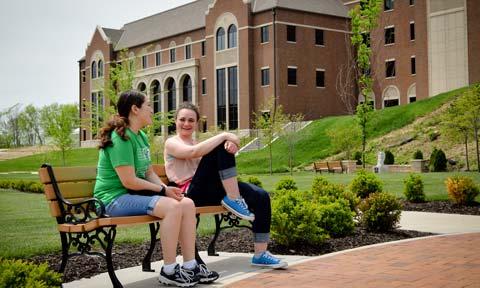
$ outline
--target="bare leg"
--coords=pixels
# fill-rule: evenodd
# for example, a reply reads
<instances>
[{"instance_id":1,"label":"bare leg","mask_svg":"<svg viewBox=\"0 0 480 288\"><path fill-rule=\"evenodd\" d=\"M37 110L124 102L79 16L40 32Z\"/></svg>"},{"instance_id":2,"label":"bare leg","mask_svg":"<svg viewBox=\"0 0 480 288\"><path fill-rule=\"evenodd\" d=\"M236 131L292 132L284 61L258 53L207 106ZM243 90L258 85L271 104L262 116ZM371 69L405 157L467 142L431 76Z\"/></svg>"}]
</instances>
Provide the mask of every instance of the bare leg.
<instances>
[{"instance_id":1,"label":"bare leg","mask_svg":"<svg viewBox=\"0 0 480 288\"><path fill-rule=\"evenodd\" d=\"M182 220L182 211L181 207L180 202L171 198L166 197L162 197L158 200L153 212L154 216L162 218L160 232L160 236L163 255L164 260L164 264L171 264L176 262L176 251L178 243L181 222Z\"/></svg>"},{"instance_id":2,"label":"bare leg","mask_svg":"<svg viewBox=\"0 0 480 288\"><path fill-rule=\"evenodd\" d=\"M265 251L266 251L267 247L267 243L266 242L264 243L254 243L254 252L255 254L259 254Z\"/></svg>"},{"instance_id":3,"label":"bare leg","mask_svg":"<svg viewBox=\"0 0 480 288\"><path fill-rule=\"evenodd\" d=\"M189 198L184 198L180 201L180 205L182 212L182 220L181 222L179 239L180 241L182 252L184 262L189 261L195 258L195 248L196 230L196 226L195 207L193 201Z\"/></svg>"},{"instance_id":4,"label":"bare leg","mask_svg":"<svg viewBox=\"0 0 480 288\"><path fill-rule=\"evenodd\" d=\"M238 184L237 177L232 177L221 181L228 197L229 198L233 200L234 199L236 199L240 197L240 194Z\"/></svg>"}]
</instances>

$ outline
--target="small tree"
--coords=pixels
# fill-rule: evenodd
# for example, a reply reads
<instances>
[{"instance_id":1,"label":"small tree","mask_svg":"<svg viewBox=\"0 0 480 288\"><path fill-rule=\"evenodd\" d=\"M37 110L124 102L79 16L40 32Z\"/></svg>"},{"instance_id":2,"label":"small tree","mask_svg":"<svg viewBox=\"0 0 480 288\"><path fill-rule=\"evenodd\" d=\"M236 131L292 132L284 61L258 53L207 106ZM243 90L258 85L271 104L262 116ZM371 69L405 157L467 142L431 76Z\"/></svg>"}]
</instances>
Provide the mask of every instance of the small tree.
<instances>
[{"instance_id":1,"label":"small tree","mask_svg":"<svg viewBox=\"0 0 480 288\"><path fill-rule=\"evenodd\" d=\"M299 141L298 132L301 128L302 122L304 118L304 115L300 113L292 115L286 115L290 123L289 127L283 131L286 141L288 145L289 161L288 160L290 172L291 176L293 173L293 168L295 160L295 144Z\"/></svg>"},{"instance_id":2,"label":"small tree","mask_svg":"<svg viewBox=\"0 0 480 288\"><path fill-rule=\"evenodd\" d=\"M261 130L260 137L263 143L269 147L269 171L271 175L273 172L273 163L272 146L274 140L282 130L283 127L286 122L286 117L283 111L283 107L280 105L274 105L274 97L270 97L263 106L259 113L253 113L254 119L254 124L255 128Z\"/></svg>"},{"instance_id":3,"label":"small tree","mask_svg":"<svg viewBox=\"0 0 480 288\"><path fill-rule=\"evenodd\" d=\"M74 141L71 135L74 129L78 127L79 122L78 115L78 106L75 104L68 104L60 105L56 103L45 107L41 111L41 124L47 136L52 137L54 145L61 151L62 155L63 165L66 165L66 153L73 148Z\"/></svg>"},{"instance_id":4,"label":"small tree","mask_svg":"<svg viewBox=\"0 0 480 288\"><path fill-rule=\"evenodd\" d=\"M480 119L480 84L476 84L473 88L469 89L458 99L457 104L460 110L464 116L465 121L473 132L476 147L477 165L477 169L480 173L480 154L479 141Z\"/></svg>"}]
</instances>

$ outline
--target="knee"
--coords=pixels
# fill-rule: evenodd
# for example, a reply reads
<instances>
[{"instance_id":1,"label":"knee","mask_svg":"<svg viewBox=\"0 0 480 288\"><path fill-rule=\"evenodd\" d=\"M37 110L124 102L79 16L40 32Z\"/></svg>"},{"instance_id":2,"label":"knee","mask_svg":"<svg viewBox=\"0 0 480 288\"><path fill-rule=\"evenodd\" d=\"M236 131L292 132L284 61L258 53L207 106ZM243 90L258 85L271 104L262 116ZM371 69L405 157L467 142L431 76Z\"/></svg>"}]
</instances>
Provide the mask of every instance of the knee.
<instances>
[{"instance_id":1,"label":"knee","mask_svg":"<svg viewBox=\"0 0 480 288\"><path fill-rule=\"evenodd\" d=\"M164 210L165 215L180 215L182 210L181 206L179 201L178 201L174 199L168 198L167 197L168 201L164 206L165 212Z\"/></svg>"},{"instance_id":2,"label":"knee","mask_svg":"<svg viewBox=\"0 0 480 288\"><path fill-rule=\"evenodd\" d=\"M194 211L195 209L195 205L192 199L188 198L189 197L184 197L179 203L179 204L184 212Z\"/></svg>"}]
</instances>

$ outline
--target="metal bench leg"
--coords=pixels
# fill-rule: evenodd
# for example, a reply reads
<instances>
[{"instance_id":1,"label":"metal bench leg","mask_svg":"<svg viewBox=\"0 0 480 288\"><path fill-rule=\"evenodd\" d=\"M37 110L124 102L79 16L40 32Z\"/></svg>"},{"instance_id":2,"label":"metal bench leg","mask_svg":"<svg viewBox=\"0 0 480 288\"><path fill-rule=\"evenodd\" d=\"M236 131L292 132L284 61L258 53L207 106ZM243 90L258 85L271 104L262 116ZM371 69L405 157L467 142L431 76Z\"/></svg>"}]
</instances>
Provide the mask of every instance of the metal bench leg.
<instances>
[{"instance_id":1,"label":"metal bench leg","mask_svg":"<svg viewBox=\"0 0 480 288\"><path fill-rule=\"evenodd\" d=\"M143 260L142 265L142 271L147 272L155 272L155 270L151 268L151 257L155 248L156 243L157 241L156 237L160 227L159 223L150 223L149 226L151 240L150 238L150 246Z\"/></svg>"},{"instance_id":2,"label":"metal bench leg","mask_svg":"<svg viewBox=\"0 0 480 288\"><path fill-rule=\"evenodd\" d=\"M114 288L123 288L122 284L120 282L116 276L113 264L112 257L112 250L114 241L116 234L116 227L109 227L107 235L106 233L105 241L107 242L107 246L105 250L105 258L106 260L108 273Z\"/></svg>"},{"instance_id":3,"label":"metal bench leg","mask_svg":"<svg viewBox=\"0 0 480 288\"><path fill-rule=\"evenodd\" d=\"M219 256L219 254L215 252L215 244L218 237L221 229L220 230L222 219L219 217L222 215L215 214L214 216L215 220L215 224L216 228L215 229L215 233L214 237L210 243L208 247L208 255L211 256Z\"/></svg>"},{"instance_id":4,"label":"metal bench leg","mask_svg":"<svg viewBox=\"0 0 480 288\"><path fill-rule=\"evenodd\" d=\"M61 273L63 273L66 267L67 262L69 257L69 244L67 238L67 234L64 232L60 232L60 235L62 247L62 260L61 265L59 271Z\"/></svg>"}]
</instances>

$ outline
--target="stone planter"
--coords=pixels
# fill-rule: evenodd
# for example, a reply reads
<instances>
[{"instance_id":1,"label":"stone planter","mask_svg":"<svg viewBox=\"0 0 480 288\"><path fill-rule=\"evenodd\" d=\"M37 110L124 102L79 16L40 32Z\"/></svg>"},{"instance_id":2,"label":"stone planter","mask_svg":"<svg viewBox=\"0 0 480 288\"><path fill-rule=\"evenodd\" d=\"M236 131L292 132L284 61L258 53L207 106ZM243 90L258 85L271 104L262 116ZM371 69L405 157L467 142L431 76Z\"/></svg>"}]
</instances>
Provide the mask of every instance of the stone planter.
<instances>
[{"instance_id":1,"label":"stone planter","mask_svg":"<svg viewBox=\"0 0 480 288\"><path fill-rule=\"evenodd\" d=\"M422 173L424 170L425 172L425 166L426 160L418 159L412 159L411 162L411 171L417 173Z\"/></svg>"},{"instance_id":2,"label":"stone planter","mask_svg":"<svg viewBox=\"0 0 480 288\"><path fill-rule=\"evenodd\" d=\"M345 172L350 174L351 173L355 173L357 169L356 160L342 160L341 162L344 170Z\"/></svg>"}]
</instances>

